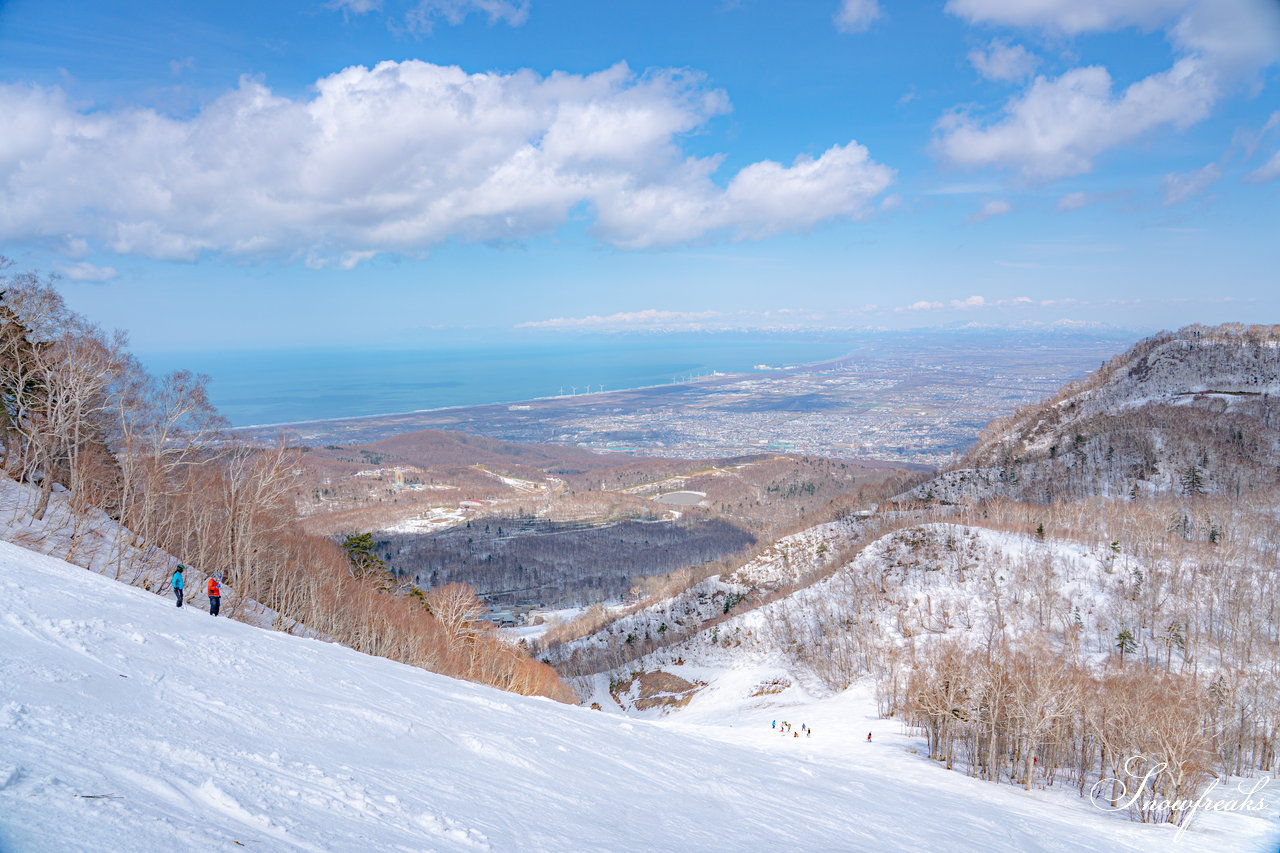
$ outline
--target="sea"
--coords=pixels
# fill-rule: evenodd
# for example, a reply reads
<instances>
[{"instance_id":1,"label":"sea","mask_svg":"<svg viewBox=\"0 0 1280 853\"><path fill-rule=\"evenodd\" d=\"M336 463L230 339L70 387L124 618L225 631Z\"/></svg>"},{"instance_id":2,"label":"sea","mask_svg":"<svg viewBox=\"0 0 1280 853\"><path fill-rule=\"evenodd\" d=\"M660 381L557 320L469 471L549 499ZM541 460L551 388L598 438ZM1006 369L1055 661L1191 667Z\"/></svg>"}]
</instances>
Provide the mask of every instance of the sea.
<instances>
[{"instance_id":1,"label":"sea","mask_svg":"<svg viewBox=\"0 0 1280 853\"><path fill-rule=\"evenodd\" d=\"M416 349L312 348L138 353L140 360L155 375L183 369L208 375L211 400L234 426L278 424L497 403L513 403L531 399L662 385L716 373L739 374L836 359L857 348L857 342L799 337L759 337L746 334L553 341L539 340L499 343L482 342Z\"/></svg>"}]
</instances>

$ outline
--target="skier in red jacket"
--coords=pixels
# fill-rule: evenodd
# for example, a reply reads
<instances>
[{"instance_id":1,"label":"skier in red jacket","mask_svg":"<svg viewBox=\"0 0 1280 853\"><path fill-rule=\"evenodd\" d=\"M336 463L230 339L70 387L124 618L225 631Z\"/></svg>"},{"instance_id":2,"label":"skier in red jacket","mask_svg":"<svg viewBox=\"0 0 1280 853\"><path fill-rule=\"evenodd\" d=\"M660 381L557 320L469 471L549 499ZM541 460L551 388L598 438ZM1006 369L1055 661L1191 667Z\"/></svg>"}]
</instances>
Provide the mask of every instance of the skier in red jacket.
<instances>
[{"instance_id":1,"label":"skier in red jacket","mask_svg":"<svg viewBox=\"0 0 1280 853\"><path fill-rule=\"evenodd\" d=\"M221 585L218 576L214 575L209 577L207 584L207 591L211 616L217 616L220 608L221 590Z\"/></svg>"}]
</instances>

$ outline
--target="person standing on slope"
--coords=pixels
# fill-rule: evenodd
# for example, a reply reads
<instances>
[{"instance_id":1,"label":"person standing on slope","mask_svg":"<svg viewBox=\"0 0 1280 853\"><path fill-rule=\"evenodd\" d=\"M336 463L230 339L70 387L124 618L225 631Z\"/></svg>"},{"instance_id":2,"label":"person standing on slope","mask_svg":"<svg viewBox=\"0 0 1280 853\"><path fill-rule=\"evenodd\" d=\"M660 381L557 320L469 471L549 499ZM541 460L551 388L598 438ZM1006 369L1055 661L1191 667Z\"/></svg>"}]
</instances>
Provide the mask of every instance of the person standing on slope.
<instances>
[{"instance_id":1,"label":"person standing on slope","mask_svg":"<svg viewBox=\"0 0 1280 853\"><path fill-rule=\"evenodd\" d=\"M171 581L171 585L176 596L176 605L179 609L183 606L184 588L185 584L184 575L185 566L179 563L174 572Z\"/></svg>"},{"instance_id":2,"label":"person standing on slope","mask_svg":"<svg viewBox=\"0 0 1280 853\"><path fill-rule=\"evenodd\" d=\"M209 577L207 584L207 592L209 601L210 615L217 616L220 608L221 586L218 576L214 575Z\"/></svg>"}]
</instances>

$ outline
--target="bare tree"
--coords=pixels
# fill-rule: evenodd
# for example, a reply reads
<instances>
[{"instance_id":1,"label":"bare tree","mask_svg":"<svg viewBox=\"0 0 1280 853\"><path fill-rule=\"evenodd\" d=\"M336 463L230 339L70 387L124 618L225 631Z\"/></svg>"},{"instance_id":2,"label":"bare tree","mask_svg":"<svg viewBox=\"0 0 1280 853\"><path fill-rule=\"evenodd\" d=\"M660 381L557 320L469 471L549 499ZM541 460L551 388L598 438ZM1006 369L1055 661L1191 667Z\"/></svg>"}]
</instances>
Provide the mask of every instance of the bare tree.
<instances>
[{"instance_id":1,"label":"bare tree","mask_svg":"<svg viewBox=\"0 0 1280 853\"><path fill-rule=\"evenodd\" d=\"M424 604L443 629L450 653L455 653L469 640L483 632L488 625L481 618L488 608L477 598L474 588L465 584L453 583L426 591L424 598Z\"/></svg>"}]
</instances>

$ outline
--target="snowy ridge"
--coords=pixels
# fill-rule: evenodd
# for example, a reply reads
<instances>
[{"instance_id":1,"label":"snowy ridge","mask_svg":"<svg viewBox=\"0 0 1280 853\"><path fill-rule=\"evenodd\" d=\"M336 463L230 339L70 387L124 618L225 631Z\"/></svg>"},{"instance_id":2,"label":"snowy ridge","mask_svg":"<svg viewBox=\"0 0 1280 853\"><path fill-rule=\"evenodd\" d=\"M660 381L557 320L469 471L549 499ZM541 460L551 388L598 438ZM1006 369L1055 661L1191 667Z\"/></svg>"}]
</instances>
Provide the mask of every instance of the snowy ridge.
<instances>
[{"instance_id":1,"label":"snowy ridge","mask_svg":"<svg viewBox=\"0 0 1280 853\"><path fill-rule=\"evenodd\" d=\"M733 582L766 589L777 589L800 580L807 575L823 569L832 550L832 543L856 539L862 521L855 517L847 517L836 521L820 524L778 540L733 573L728 579Z\"/></svg>"},{"instance_id":2,"label":"snowy ridge","mask_svg":"<svg viewBox=\"0 0 1280 853\"><path fill-rule=\"evenodd\" d=\"M697 631L707 622L726 612L725 605L730 596L745 598L752 591L748 585L728 582L716 575L703 580L674 596L625 615L596 632L554 647L547 652L548 659L561 671L578 672L583 668L578 662L591 659L596 655L624 650L640 641L647 642L671 632L671 637Z\"/></svg>"},{"instance_id":3,"label":"snowy ridge","mask_svg":"<svg viewBox=\"0 0 1280 853\"><path fill-rule=\"evenodd\" d=\"M1111 647L1117 628L1137 621L1123 606L1145 578L1158 578L1165 567L1145 565L1124 553L1066 541L1037 539L1013 533L947 523L926 523L898 530L871 542L849 563L826 578L757 609L727 618L711 628L594 678L591 699L603 703L605 685L633 670L665 670L715 678L700 668L731 669L740 666L771 666L819 696L840 689L815 676L803 651L850 630L874 649L931 642L951 636L977 643L997 631L1013 639L1036 631L1058 640L1078 629L1085 652L1103 656ZM855 680L865 669L852 658L844 670L830 674ZM825 651L818 663L829 666L831 650ZM689 669L671 670L676 661Z\"/></svg>"},{"instance_id":4,"label":"snowy ridge","mask_svg":"<svg viewBox=\"0 0 1280 853\"><path fill-rule=\"evenodd\" d=\"M1022 792L940 772L909 751L912 744L885 721L867 722L865 698L856 692L805 707L703 706L682 724L634 721L464 683L323 642L264 631L185 608L5 542L0 545L0 591L7 605L0 623L0 685L0 848L9 851L199 851L238 844L272 850L379 851L777 850L790 851L1122 851L1170 849L1173 827L1140 827L1080 804L1064 809L1047 794ZM1242 850L1238 826L1215 817L1179 843L1186 851ZM821 733L813 739L778 738L769 720L805 714ZM877 746L859 742L868 727L877 731ZM1267 827L1259 822L1248 839L1258 843Z\"/></svg>"},{"instance_id":5,"label":"snowy ridge","mask_svg":"<svg viewBox=\"0 0 1280 853\"><path fill-rule=\"evenodd\" d=\"M949 635L984 636L994 618L983 597L992 587L1006 584L1030 559L1038 559L1054 573L1056 614L1072 622L1078 612L1092 624L1106 590L1121 582L1135 567L1128 558L1112 553L1100 555L1068 542L1037 542L1024 536L951 524L929 523L894 531L870 543L848 564L810 586L751 611L731 617L680 642L630 663L595 680L592 700L601 701L600 686L630 670L670 668L677 659L693 673L698 667L773 666L817 694L832 692L796 661L793 647L800 637L811 643L833 632L830 625L854 616L870 637L890 638L894 644ZM1024 621L1005 619L999 629L1012 635L1037 627ZM1055 629L1067 628L1060 618Z\"/></svg>"},{"instance_id":6,"label":"snowy ridge","mask_svg":"<svg viewBox=\"0 0 1280 853\"><path fill-rule=\"evenodd\" d=\"M581 673L578 663L611 650L629 658L640 654L627 654L626 650L641 643L670 641L700 630L709 622L725 616L752 597L784 588L822 571L838 554L840 544L856 541L865 522L856 516L814 526L781 538L729 575L709 577L674 596L639 609L616 620L599 631L552 648L548 653L549 659L565 671Z\"/></svg>"},{"instance_id":7,"label":"snowy ridge","mask_svg":"<svg viewBox=\"0 0 1280 853\"><path fill-rule=\"evenodd\" d=\"M1242 329L1193 327L1145 340L1086 379L1067 388L1051 403L1023 410L993 425L958 467L906 492L900 499L931 502L966 503L998 495L1036 502L1085 496L1146 497L1185 493L1184 479L1193 465L1198 470L1196 489L1206 494L1234 495L1273 484L1275 467L1280 464L1280 436L1274 428L1280 405L1280 348L1275 327Z\"/></svg>"},{"instance_id":8,"label":"snowy ridge","mask_svg":"<svg viewBox=\"0 0 1280 853\"><path fill-rule=\"evenodd\" d=\"M1147 345L1141 344L1118 359L1119 363L1102 384L1059 401L1054 408L1070 410L1077 419L1106 414L1118 414L1130 408L1204 394L1220 397L1259 396L1280 394L1280 351L1275 340L1224 339L1184 329L1164 340L1154 339Z\"/></svg>"},{"instance_id":9,"label":"snowy ridge","mask_svg":"<svg viewBox=\"0 0 1280 853\"><path fill-rule=\"evenodd\" d=\"M720 624L721 647L745 646L760 655L785 655L787 638L776 629L779 624L800 621L817 630L814 620L833 604L853 616L852 601L868 601L877 635L896 638L896 642L955 634L985 636L993 627L1012 636L1042 627L1026 620L1023 609L1010 607L998 621L987 596L991 590L1008 585L1032 563L1038 564L1052 582L1043 585L1053 613L1045 628L1058 634L1079 616L1088 629L1097 630L1101 602L1140 567L1131 558L1111 552L1099 553L1075 543L1052 541L1042 542L1016 534L946 523L926 523L890 533L869 544L854 560L831 576L784 598ZM699 657L695 645L674 650ZM857 594L862 588L875 588L874 598ZM711 639L704 632L695 641L706 644Z\"/></svg>"}]
</instances>

